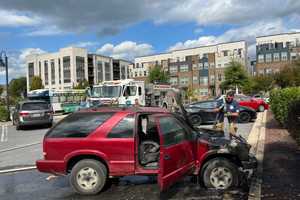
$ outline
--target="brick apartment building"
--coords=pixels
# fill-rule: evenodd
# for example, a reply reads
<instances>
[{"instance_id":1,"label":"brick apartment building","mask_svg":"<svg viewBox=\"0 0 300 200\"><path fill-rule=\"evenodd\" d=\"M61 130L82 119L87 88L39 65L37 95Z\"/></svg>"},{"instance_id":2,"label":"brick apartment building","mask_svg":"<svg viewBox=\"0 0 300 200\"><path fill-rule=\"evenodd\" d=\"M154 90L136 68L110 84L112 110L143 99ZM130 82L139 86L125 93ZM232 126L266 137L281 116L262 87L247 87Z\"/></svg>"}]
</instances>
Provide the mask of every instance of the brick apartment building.
<instances>
[{"instance_id":1,"label":"brick apartment building","mask_svg":"<svg viewBox=\"0 0 300 200\"><path fill-rule=\"evenodd\" d=\"M189 87L193 89L198 96L209 96L221 94L222 92L220 84L224 79L224 71L231 60L234 60L240 62L245 66L247 65L247 45L245 41L237 41L239 42L222 43L214 45L171 51L171 52L139 57L135 58L134 65L130 65L129 69L130 73L130 77L140 80L146 80L151 68L157 65L161 66L170 76L170 82L174 87L186 89Z\"/></svg>"}]
</instances>

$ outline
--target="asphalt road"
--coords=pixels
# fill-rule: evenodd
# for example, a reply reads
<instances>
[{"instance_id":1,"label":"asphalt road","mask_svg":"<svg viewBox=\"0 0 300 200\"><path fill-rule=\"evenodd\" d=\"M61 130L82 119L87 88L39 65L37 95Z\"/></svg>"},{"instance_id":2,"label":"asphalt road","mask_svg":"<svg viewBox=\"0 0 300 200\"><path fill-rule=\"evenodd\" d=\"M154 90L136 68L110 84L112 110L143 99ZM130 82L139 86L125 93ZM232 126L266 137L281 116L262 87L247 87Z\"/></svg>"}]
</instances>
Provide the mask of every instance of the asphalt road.
<instances>
[{"instance_id":1,"label":"asphalt road","mask_svg":"<svg viewBox=\"0 0 300 200\"><path fill-rule=\"evenodd\" d=\"M106 190L98 195L90 197L80 196L73 192L68 183L68 177L57 177L50 180L46 180L49 175L40 173L35 170L0 175L0 200L21 199L84 199L142 199L188 199L192 200L201 199L231 199L247 199L247 194L246 189L241 189L237 191L229 191L224 193L213 190L206 190L202 188L197 184L191 182L190 177L177 184L166 193L159 193L155 179L141 176L139 177L126 177L118 181L108 185ZM30 129L18 131L12 125L4 126L0 126L0 169L14 168L23 166L34 165L35 161L42 157L42 140L44 135L48 129ZM253 123L239 124L238 133L247 138L251 130Z\"/></svg>"}]
</instances>

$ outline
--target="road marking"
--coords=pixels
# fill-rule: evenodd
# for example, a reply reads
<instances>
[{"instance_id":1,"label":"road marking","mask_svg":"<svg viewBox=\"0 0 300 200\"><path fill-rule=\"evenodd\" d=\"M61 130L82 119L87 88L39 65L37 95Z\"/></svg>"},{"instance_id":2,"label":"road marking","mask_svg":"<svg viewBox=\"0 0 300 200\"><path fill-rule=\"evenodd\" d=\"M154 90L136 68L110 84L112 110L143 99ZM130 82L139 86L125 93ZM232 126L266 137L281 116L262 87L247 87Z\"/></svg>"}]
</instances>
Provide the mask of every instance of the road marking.
<instances>
[{"instance_id":1,"label":"road marking","mask_svg":"<svg viewBox=\"0 0 300 200\"><path fill-rule=\"evenodd\" d=\"M8 126L6 125L2 125L1 127L1 131L0 142L7 142L8 140Z\"/></svg>"},{"instance_id":2,"label":"road marking","mask_svg":"<svg viewBox=\"0 0 300 200\"><path fill-rule=\"evenodd\" d=\"M251 153L255 154L256 157L258 162L257 172L256 177L253 178L251 182L249 192L248 199L251 200L260 200L261 198L261 187L262 181L263 165L264 153L265 137L266 127L265 129L266 123L267 110L263 113L259 113L258 119L256 121L249 135L247 142L252 145L252 147L250 151Z\"/></svg>"},{"instance_id":3,"label":"road marking","mask_svg":"<svg viewBox=\"0 0 300 200\"><path fill-rule=\"evenodd\" d=\"M1 128L1 137L0 142L3 142L4 138L4 125L2 125Z\"/></svg>"},{"instance_id":4,"label":"road marking","mask_svg":"<svg viewBox=\"0 0 300 200\"><path fill-rule=\"evenodd\" d=\"M18 168L14 168L10 169L0 170L0 174L10 173L23 171L32 170L36 169L36 166L34 165L32 166Z\"/></svg>"},{"instance_id":5,"label":"road marking","mask_svg":"<svg viewBox=\"0 0 300 200\"><path fill-rule=\"evenodd\" d=\"M40 144L43 142L35 142L37 143L32 143L20 146L17 146L15 147L2 150L0 150L0 153L4 153L5 152L19 149L28 147Z\"/></svg>"}]
</instances>

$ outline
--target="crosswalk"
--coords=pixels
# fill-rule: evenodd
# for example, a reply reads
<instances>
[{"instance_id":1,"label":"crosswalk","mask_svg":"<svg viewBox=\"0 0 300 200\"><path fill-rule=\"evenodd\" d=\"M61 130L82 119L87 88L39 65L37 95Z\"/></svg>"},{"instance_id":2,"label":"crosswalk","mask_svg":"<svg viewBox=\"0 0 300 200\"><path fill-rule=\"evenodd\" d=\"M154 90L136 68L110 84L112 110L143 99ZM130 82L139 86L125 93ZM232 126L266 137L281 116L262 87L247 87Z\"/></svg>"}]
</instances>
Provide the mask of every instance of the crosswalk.
<instances>
[{"instance_id":1,"label":"crosswalk","mask_svg":"<svg viewBox=\"0 0 300 200\"><path fill-rule=\"evenodd\" d=\"M8 126L6 125L2 125L1 128L0 143L5 142L9 141L8 140Z\"/></svg>"}]
</instances>

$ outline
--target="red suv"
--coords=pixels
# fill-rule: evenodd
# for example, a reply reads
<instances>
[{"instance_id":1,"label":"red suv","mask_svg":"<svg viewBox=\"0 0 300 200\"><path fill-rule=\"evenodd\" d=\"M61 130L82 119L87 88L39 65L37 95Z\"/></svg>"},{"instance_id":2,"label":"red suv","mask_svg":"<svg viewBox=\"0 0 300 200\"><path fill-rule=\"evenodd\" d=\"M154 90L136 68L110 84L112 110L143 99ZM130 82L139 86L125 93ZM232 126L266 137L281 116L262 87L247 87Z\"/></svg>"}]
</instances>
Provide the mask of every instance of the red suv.
<instances>
[{"instance_id":1,"label":"red suv","mask_svg":"<svg viewBox=\"0 0 300 200\"><path fill-rule=\"evenodd\" d=\"M250 96L240 95L235 95L235 99L239 102L239 105L249 107L257 111L262 112L265 110L266 110L270 107L269 106L263 99L254 98L248 97Z\"/></svg>"},{"instance_id":2,"label":"red suv","mask_svg":"<svg viewBox=\"0 0 300 200\"><path fill-rule=\"evenodd\" d=\"M70 174L70 183L76 192L83 194L94 194L99 193L109 178L131 175L156 175L161 191L166 189L185 175L198 175L203 184L209 188L225 189L238 186L242 179L250 176L256 167L256 158L248 154L250 145L237 139L231 142L223 137L223 132L206 129L194 129L186 122L184 117L171 113L164 109L158 108L98 108L93 110L82 110L68 116L51 129L45 136L43 144L44 159L36 162L38 170L42 172L57 174Z\"/></svg>"}]
</instances>

